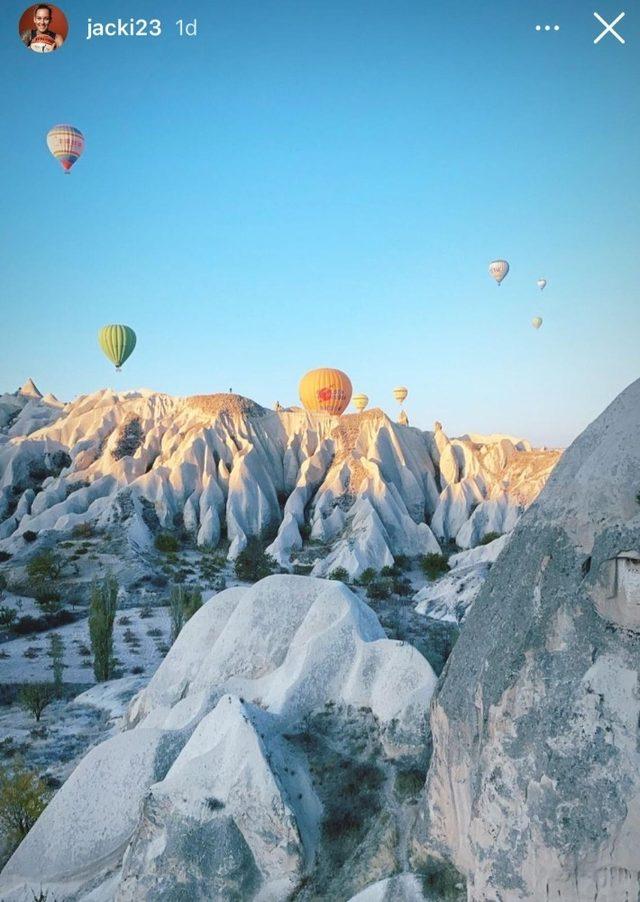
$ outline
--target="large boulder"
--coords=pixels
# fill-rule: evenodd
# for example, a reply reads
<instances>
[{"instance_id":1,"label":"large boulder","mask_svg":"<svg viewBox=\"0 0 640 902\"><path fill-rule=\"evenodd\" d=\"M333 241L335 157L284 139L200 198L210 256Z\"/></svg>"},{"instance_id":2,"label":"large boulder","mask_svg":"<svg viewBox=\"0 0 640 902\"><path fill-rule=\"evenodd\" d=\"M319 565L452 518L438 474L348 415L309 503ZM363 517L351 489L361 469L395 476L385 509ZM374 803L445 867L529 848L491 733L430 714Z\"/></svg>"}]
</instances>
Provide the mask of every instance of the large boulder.
<instances>
[{"instance_id":1,"label":"large boulder","mask_svg":"<svg viewBox=\"0 0 640 902\"><path fill-rule=\"evenodd\" d=\"M640 747L638 743L640 642L640 380L624 391L566 452L537 501L529 508L496 562L466 620L432 709L433 756L415 849L416 864L427 851L439 853L467 875L469 900L560 900L586 902L637 899L640 882Z\"/></svg>"}]
</instances>

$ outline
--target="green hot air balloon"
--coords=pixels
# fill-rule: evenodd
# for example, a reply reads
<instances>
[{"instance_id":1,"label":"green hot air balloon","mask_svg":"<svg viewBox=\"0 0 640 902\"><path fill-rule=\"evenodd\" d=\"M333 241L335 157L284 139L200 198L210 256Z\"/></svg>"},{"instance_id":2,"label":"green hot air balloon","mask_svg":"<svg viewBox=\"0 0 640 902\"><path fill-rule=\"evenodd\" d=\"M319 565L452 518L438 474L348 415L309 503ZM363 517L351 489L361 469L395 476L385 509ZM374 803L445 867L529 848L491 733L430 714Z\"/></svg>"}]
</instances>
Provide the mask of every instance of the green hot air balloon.
<instances>
[{"instance_id":1,"label":"green hot air balloon","mask_svg":"<svg viewBox=\"0 0 640 902\"><path fill-rule=\"evenodd\" d=\"M129 326L120 324L112 324L102 327L99 332L98 338L100 346L105 355L115 364L116 371L120 371L122 365L129 357L133 351L136 345L136 334Z\"/></svg>"}]
</instances>

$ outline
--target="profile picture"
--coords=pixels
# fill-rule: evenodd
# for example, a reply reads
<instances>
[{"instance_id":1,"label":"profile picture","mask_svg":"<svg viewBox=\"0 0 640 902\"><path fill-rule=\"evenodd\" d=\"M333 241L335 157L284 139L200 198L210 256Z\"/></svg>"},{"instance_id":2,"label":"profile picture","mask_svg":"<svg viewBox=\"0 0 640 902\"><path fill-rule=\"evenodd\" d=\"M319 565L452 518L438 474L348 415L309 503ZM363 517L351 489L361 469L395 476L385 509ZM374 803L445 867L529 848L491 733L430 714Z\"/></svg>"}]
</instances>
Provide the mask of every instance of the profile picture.
<instances>
[{"instance_id":1,"label":"profile picture","mask_svg":"<svg viewBox=\"0 0 640 902\"><path fill-rule=\"evenodd\" d=\"M55 51L63 45L68 33L68 23L65 15L58 7L48 4L34 4L24 11L19 21L19 34L24 45L33 52L44 53Z\"/></svg>"}]
</instances>

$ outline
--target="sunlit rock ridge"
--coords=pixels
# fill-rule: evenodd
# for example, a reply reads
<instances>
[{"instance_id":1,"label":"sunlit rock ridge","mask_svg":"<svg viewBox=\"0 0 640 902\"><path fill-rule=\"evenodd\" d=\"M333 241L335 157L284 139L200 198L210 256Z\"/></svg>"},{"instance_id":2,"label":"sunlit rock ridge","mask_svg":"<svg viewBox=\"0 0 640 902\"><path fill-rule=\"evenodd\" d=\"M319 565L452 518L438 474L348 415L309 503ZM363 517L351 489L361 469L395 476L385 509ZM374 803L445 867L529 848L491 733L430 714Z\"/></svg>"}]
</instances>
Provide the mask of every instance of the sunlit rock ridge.
<instances>
[{"instance_id":1,"label":"sunlit rock ridge","mask_svg":"<svg viewBox=\"0 0 640 902\"><path fill-rule=\"evenodd\" d=\"M532 450L528 442L505 436L467 436L450 440L437 423L433 433L394 423L379 409L339 418L292 409L275 412L233 393L177 398L147 390L124 393L103 390L63 405L50 395L43 398L31 380L17 393L0 396L0 544L11 552L21 547L25 531L41 537L69 532L77 523L92 522L102 529L123 529L132 551L146 548L158 530L184 529L201 547L215 547L227 541L229 557L234 558L254 535L270 541L268 552L285 568L298 561L313 565L313 575L324 575L341 566L355 577L367 567L391 564L395 556L438 552L442 544L455 541L460 548L474 547L489 533L509 533L526 506L536 497L559 457L558 451Z\"/></svg>"}]
</instances>

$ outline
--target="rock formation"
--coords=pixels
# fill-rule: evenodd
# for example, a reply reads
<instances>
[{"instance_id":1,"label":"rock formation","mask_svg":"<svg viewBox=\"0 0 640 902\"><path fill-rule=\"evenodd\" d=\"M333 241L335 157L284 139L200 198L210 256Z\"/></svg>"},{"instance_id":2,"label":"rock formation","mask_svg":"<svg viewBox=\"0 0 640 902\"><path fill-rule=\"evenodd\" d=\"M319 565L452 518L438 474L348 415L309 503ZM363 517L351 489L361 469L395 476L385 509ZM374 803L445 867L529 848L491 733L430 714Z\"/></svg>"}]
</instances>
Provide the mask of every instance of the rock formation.
<instances>
[{"instance_id":1,"label":"rock formation","mask_svg":"<svg viewBox=\"0 0 640 902\"><path fill-rule=\"evenodd\" d=\"M385 782L392 782L394 766L426 766L426 711L437 680L427 661L411 645L387 639L374 613L340 582L281 575L269 577L250 588L234 587L217 594L189 620L148 686L131 703L124 731L91 750L67 780L7 864L0 879L0 898L28 902L43 889L56 899L283 899L309 881L328 898L347 898L397 865L392 853L399 840L380 840L380 835L397 835L382 795ZM335 832L346 817L352 834L360 817L359 866L349 866L341 878L339 857L347 840ZM367 854L367 834L374 835ZM340 892L330 887L340 878Z\"/></svg>"},{"instance_id":2,"label":"rock formation","mask_svg":"<svg viewBox=\"0 0 640 902\"><path fill-rule=\"evenodd\" d=\"M148 391L119 394L105 390L64 405L21 394L0 397L0 410L5 432L0 438L0 543L12 555L24 548L24 532L63 535L85 521L127 535L133 551L148 546L157 530L185 529L201 547L216 547L225 536L233 559L253 536L272 537L268 552L286 569L297 563L321 577L341 566L353 577L372 566L378 569L401 555L439 553L441 542L457 541L464 549L478 544L489 533L508 532L538 492L558 459L558 452L532 451L526 443L504 437L450 440L440 428L433 434L393 423L380 409L338 418L295 410L270 411L239 395L223 394L180 399Z\"/></svg>"},{"instance_id":3,"label":"rock formation","mask_svg":"<svg viewBox=\"0 0 640 902\"><path fill-rule=\"evenodd\" d=\"M469 900L562 900L566 902L620 902L640 897L640 755L638 739L640 708L640 380L623 392L565 453L536 502L525 513L481 589L445 669L443 682L431 711L433 751L422 818L414 850L416 868L426 850L435 851L467 875Z\"/></svg>"}]
</instances>

